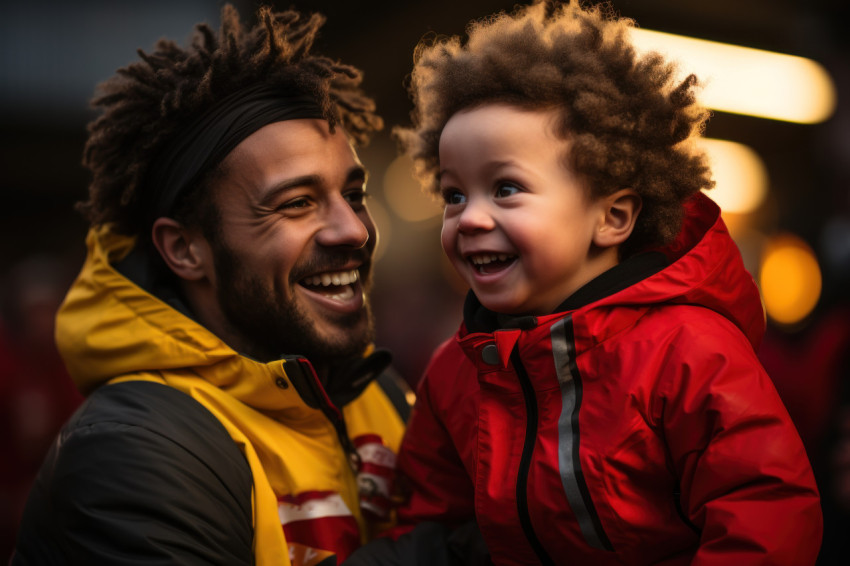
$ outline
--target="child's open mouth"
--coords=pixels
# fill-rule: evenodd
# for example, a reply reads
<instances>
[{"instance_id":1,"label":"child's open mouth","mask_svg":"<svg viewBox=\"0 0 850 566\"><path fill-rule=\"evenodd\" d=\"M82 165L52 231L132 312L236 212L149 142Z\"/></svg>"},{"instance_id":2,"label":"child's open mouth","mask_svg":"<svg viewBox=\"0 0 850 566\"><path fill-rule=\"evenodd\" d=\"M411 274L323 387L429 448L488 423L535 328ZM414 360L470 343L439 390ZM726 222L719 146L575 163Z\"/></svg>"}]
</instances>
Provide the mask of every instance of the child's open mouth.
<instances>
[{"instance_id":1,"label":"child's open mouth","mask_svg":"<svg viewBox=\"0 0 850 566\"><path fill-rule=\"evenodd\" d=\"M472 264L478 273L483 274L495 273L508 267L516 261L517 255L505 254L485 253L483 254L475 254L468 257L468 259Z\"/></svg>"}]
</instances>

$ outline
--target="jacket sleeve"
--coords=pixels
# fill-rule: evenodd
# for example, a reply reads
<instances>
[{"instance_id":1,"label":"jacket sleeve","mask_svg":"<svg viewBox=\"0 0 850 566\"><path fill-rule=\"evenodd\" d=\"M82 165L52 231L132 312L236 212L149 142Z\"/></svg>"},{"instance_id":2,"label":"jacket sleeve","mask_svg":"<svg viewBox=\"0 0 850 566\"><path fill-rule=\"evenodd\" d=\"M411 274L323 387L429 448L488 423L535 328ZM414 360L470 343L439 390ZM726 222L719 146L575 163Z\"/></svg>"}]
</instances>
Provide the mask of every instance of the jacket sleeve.
<instances>
[{"instance_id":1,"label":"jacket sleeve","mask_svg":"<svg viewBox=\"0 0 850 566\"><path fill-rule=\"evenodd\" d=\"M213 416L199 414L198 410L207 411L187 396L158 384L147 383L142 389L161 388L168 396L181 395L193 406L184 402L159 404L148 416L151 420L147 425L132 417L138 406L112 405L131 417L114 419L100 411L104 399L91 400L67 427L48 456L35 483L22 519L15 556L11 564L101 564L132 565L141 563L227 565L253 565L250 469L236 460L241 454ZM175 429L169 434L166 428L158 429L159 416L168 415L171 419L162 425ZM140 389L122 384L105 387L121 387L129 396ZM144 403L144 391L139 398L130 401ZM92 413L100 413L100 417L91 419Z\"/></svg>"},{"instance_id":2,"label":"jacket sleeve","mask_svg":"<svg viewBox=\"0 0 850 566\"><path fill-rule=\"evenodd\" d=\"M393 540L389 538L378 538L357 550L345 560L345 566L488 566L493 564L476 521L470 521L459 527L451 529L439 522L419 522L415 528Z\"/></svg>"},{"instance_id":3,"label":"jacket sleeve","mask_svg":"<svg viewBox=\"0 0 850 566\"><path fill-rule=\"evenodd\" d=\"M803 565L815 563L822 535L823 522L819 496L809 461L799 436L772 383L746 340L732 327L706 325L685 341L674 345L666 354L667 361L662 372L660 412L673 466L680 480L682 510L701 535L700 547L692 565L699 566L718 564L774 564Z\"/></svg>"},{"instance_id":4,"label":"jacket sleeve","mask_svg":"<svg viewBox=\"0 0 850 566\"><path fill-rule=\"evenodd\" d=\"M418 386L417 397L401 447L398 462L399 481L403 502L398 511L399 527L393 532L394 536L410 530L414 524L424 521L435 521L454 527L474 518L474 493L469 474L441 418L442 412L432 390L435 381L430 374L435 371L433 363Z\"/></svg>"}]
</instances>

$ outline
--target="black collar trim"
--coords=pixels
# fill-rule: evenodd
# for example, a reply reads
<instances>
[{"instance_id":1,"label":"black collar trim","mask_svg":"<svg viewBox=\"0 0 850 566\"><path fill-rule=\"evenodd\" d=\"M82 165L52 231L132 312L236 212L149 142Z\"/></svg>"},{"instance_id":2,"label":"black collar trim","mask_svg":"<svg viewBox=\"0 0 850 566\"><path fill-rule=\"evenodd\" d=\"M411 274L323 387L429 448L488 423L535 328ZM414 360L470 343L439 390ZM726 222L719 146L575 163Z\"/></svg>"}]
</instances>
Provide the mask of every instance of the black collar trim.
<instances>
[{"instance_id":1,"label":"black collar trim","mask_svg":"<svg viewBox=\"0 0 850 566\"><path fill-rule=\"evenodd\" d=\"M662 252L645 252L631 257L601 274L580 288L556 308L553 312L560 312L574 310L616 293L660 271L670 264L667 258ZM469 332L491 332L501 329L515 328L526 329L536 325L536 317L529 315L510 315L497 313L484 308L471 290L466 297L463 311L465 324Z\"/></svg>"}]
</instances>

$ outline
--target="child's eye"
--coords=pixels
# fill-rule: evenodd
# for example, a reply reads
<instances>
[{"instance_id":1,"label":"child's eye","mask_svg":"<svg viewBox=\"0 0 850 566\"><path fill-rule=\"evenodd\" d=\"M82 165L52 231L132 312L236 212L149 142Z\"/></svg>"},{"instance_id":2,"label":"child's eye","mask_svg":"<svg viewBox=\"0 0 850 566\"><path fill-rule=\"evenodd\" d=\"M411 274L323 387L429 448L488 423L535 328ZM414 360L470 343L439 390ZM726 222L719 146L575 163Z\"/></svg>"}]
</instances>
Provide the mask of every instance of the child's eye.
<instances>
[{"instance_id":1,"label":"child's eye","mask_svg":"<svg viewBox=\"0 0 850 566\"><path fill-rule=\"evenodd\" d=\"M449 205L458 204L462 204L466 198L464 194L459 191L455 189L445 189L441 191L445 204Z\"/></svg>"},{"instance_id":2,"label":"child's eye","mask_svg":"<svg viewBox=\"0 0 850 566\"><path fill-rule=\"evenodd\" d=\"M496 197L506 197L511 196L520 192L519 188L513 184L509 183L501 183L496 190Z\"/></svg>"}]
</instances>

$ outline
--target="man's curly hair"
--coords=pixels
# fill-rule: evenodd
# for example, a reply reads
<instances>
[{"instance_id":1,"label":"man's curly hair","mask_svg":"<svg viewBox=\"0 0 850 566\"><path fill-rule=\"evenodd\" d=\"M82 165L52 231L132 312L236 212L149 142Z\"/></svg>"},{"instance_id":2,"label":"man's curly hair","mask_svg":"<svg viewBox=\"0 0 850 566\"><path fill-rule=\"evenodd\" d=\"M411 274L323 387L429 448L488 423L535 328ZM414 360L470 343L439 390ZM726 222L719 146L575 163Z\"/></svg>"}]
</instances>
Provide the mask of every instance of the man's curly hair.
<instances>
[{"instance_id":1,"label":"man's curly hair","mask_svg":"<svg viewBox=\"0 0 850 566\"><path fill-rule=\"evenodd\" d=\"M629 30L636 24L631 20L617 17L609 4L586 7L578 3L536 2L510 13L502 13L470 23L465 43L459 36L424 39L417 47L409 90L414 101L413 128L396 128L394 133L414 161L417 174L426 189L439 193L439 140L445 124L456 112L489 103L505 103L530 110L554 109L560 113L557 134L572 142L567 165L588 181L592 198L608 195L629 186L642 196L643 206L632 235L621 248L622 256L671 241L681 228L684 200L697 191L714 187L704 155L692 143L704 128L709 113L695 102L696 77L692 74L676 85L673 65L654 52L638 58L629 40Z\"/></svg>"},{"instance_id":2,"label":"man's curly hair","mask_svg":"<svg viewBox=\"0 0 850 566\"><path fill-rule=\"evenodd\" d=\"M309 52L325 17L317 13L305 18L295 11L273 12L270 6L259 7L256 25L249 29L243 27L236 9L228 4L222 8L220 29L217 34L206 24L197 25L190 45L184 49L171 40L159 40L151 54L138 50L141 60L119 69L115 75L101 84L92 105L103 110L102 115L88 125L89 136L84 150L83 163L93 174L88 200L77 205L93 226L111 223L113 231L129 235L143 235L147 227L138 207L150 164L174 135L217 101L251 84L264 83L314 95L332 130L339 123L356 144L366 144L373 133L383 127L383 122L374 112L374 102L360 90L362 75L358 69ZM209 206L210 199L203 199L203 186L213 175L209 173L188 189L179 208L185 212Z\"/></svg>"}]
</instances>

